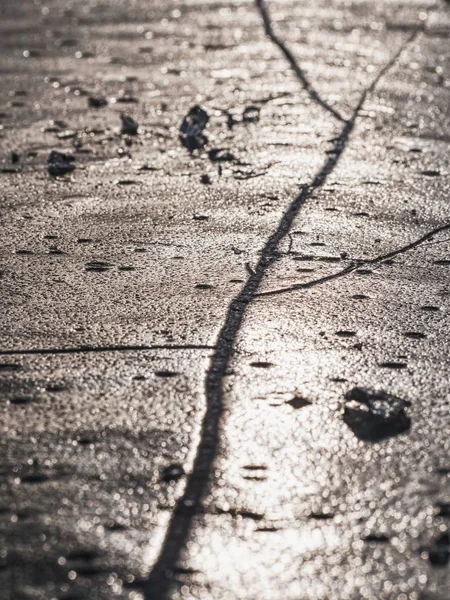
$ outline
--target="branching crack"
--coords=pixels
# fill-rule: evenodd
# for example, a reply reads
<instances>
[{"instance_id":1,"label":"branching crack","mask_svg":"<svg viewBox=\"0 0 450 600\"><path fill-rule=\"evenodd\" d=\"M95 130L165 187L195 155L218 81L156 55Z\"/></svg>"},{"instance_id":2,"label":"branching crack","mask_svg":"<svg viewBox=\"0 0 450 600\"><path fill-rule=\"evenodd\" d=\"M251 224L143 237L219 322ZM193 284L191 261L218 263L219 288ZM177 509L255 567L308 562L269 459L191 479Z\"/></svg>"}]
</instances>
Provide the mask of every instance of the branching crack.
<instances>
[{"instance_id":1,"label":"branching crack","mask_svg":"<svg viewBox=\"0 0 450 600\"><path fill-rule=\"evenodd\" d=\"M18 349L4 350L0 351L0 356L27 355L55 355L78 354L94 353L123 352L150 351L155 350L214 350L216 346L188 344L183 345L181 344L157 344L155 345L111 345L101 346L85 345L76 347L60 348L26 349Z\"/></svg>"},{"instance_id":2,"label":"branching crack","mask_svg":"<svg viewBox=\"0 0 450 600\"><path fill-rule=\"evenodd\" d=\"M371 266L383 263L385 261L397 256L405 253L421 245L432 238L439 233L450 229L450 224L445 224L425 234L418 239L408 244L390 252L371 259L354 261L342 270L317 279L288 286L258 293L254 296L259 297L278 295L289 292L302 289L310 289L314 287L350 274L354 272L355 270L365 266Z\"/></svg>"},{"instance_id":3,"label":"branching crack","mask_svg":"<svg viewBox=\"0 0 450 600\"><path fill-rule=\"evenodd\" d=\"M263 21L264 29L266 34L270 39L274 45L278 47L288 62L291 68L307 93L313 101L334 117L337 121L346 122L340 113L325 101L315 89L309 80L306 74L302 68L297 62L290 50L274 31L272 25L269 13L268 12L264 0L256 0L256 5Z\"/></svg>"},{"instance_id":4,"label":"branching crack","mask_svg":"<svg viewBox=\"0 0 450 600\"><path fill-rule=\"evenodd\" d=\"M257 263L251 271L240 293L231 301L211 359L205 382L206 408L201 427L200 437L191 471L187 479L185 487L174 508L159 555L147 580L142 585L146 600L167 600L171 595L175 583L173 575L188 540L194 518L201 512L203 499L208 489L221 439L221 423L225 407L224 400L223 383L228 373L237 337L240 331L247 308L257 297L258 289L269 268L280 256L279 248L289 234L293 224L302 207L315 189L323 185L336 166L346 147L358 116L368 95L372 92L385 73L394 65L405 48L417 36L417 30L405 42L364 91L350 119L346 121L315 94L313 99L335 116L337 120L344 123L339 135L335 139L333 149L310 185L302 185L299 193L286 209L277 226L264 245ZM269 16L262 0L255 0L257 8L261 13L266 31L273 43L279 47L311 95L312 88L292 55L275 35L272 30Z\"/></svg>"}]
</instances>

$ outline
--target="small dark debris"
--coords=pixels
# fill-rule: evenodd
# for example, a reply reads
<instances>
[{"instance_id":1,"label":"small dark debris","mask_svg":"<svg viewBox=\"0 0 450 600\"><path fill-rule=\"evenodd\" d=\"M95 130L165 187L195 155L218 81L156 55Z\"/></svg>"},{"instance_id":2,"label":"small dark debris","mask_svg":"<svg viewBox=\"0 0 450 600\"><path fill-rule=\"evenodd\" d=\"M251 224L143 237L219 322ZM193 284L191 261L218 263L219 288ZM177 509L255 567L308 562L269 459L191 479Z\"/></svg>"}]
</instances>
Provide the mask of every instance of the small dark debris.
<instances>
[{"instance_id":1,"label":"small dark debris","mask_svg":"<svg viewBox=\"0 0 450 600\"><path fill-rule=\"evenodd\" d=\"M426 334L419 332L406 332L405 331L404 336L410 339L414 339L418 340L420 339L424 339L427 337Z\"/></svg>"},{"instance_id":2,"label":"small dark debris","mask_svg":"<svg viewBox=\"0 0 450 600\"><path fill-rule=\"evenodd\" d=\"M421 172L422 175L430 177L436 177L441 175L439 174L441 174L439 170L426 170Z\"/></svg>"},{"instance_id":3,"label":"small dark debris","mask_svg":"<svg viewBox=\"0 0 450 600\"><path fill-rule=\"evenodd\" d=\"M112 532L125 531L127 528L127 526L116 521L107 521L105 524L105 529Z\"/></svg>"},{"instance_id":4,"label":"small dark debris","mask_svg":"<svg viewBox=\"0 0 450 600\"><path fill-rule=\"evenodd\" d=\"M238 124L239 122L231 113L227 113L227 128L230 130L232 130L234 126Z\"/></svg>"},{"instance_id":5,"label":"small dark debris","mask_svg":"<svg viewBox=\"0 0 450 600\"><path fill-rule=\"evenodd\" d=\"M226 514L231 516L234 518L239 518L237 517L245 518L258 521L262 520L265 516L262 514L253 512L249 510L239 510L235 508L230 508L226 509L222 508L217 508L217 514Z\"/></svg>"},{"instance_id":6,"label":"small dark debris","mask_svg":"<svg viewBox=\"0 0 450 600\"><path fill-rule=\"evenodd\" d=\"M450 265L450 259L441 259L434 261L434 264L437 265Z\"/></svg>"},{"instance_id":7,"label":"small dark debris","mask_svg":"<svg viewBox=\"0 0 450 600\"><path fill-rule=\"evenodd\" d=\"M31 58L40 57L41 55L40 51L33 49L28 49L23 51L23 57L27 58Z\"/></svg>"},{"instance_id":8,"label":"small dark debris","mask_svg":"<svg viewBox=\"0 0 450 600\"><path fill-rule=\"evenodd\" d=\"M381 534L369 534L362 539L367 542L382 543L387 543L391 540L388 536Z\"/></svg>"},{"instance_id":9,"label":"small dark debris","mask_svg":"<svg viewBox=\"0 0 450 600\"><path fill-rule=\"evenodd\" d=\"M298 261L310 261L315 260L316 257L313 255L301 255L299 256L295 256L294 255L293 260Z\"/></svg>"},{"instance_id":10,"label":"small dark debris","mask_svg":"<svg viewBox=\"0 0 450 600\"><path fill-rule=\"evenodd\" d=\"M172 464L162 470L161 475L161 480L167 483L178 480L185 475L185 472L183 466L178 464Z\"/></svg>"},{"instance_id":11,"label":"small dark debris","mask_svg":"<svg viewBox=\"0 0 450 600\"><path fill-rule=\"evenodd\" d=\"M22 369L22 365L15 363L0 363L0 371L4 372L7 371L18 371Z\"/></svg>"},{"instance_id":12,"label":"small dark debris","mask_svg":"<svg viewBox=\"0 0 450 600\"><path fill-rule=\"evenodd\" d=\"M269 468L265 465L254 464L250 464L248 465L244 465L242 468L246 470L252 471L259 470L266 470Z\"/></svg>"},{"instance_id":13,"label":"small dark debris","mask_svg":"<svg viewBox=\"0 0 450 600\"><path fill-rule=\"evenodd\" d=\"M147 164L144 164L140 166L138 170L140 171L144 171L151 172L162 170L160 168L154 167L151 166Z\"/></svg>"},{"instance_id":14,"label":"small dark debris","mask_svg":"<svg viewBox=\"0 0 450 600\"><path fill-rule=\"evenodd\" d=\"M78 445L83 446L88 446L94 443L95 441L93 438L89 437L78 437L77 440Z\"/></svg>"},{"instance_id":15,"label":"small dark debris","mask_svg":"<svg viewBox=\"0 0 450 600\"><path fill-rule=\"evenodd\" d=\"M68 125L65 121L59 120L50 120L48 127L44 130L47 132L56 132L60 130L65 129L69 126Z\"/></svg>"},{"instance_id":16,"label":"small dark debris","mask_svg":"<svg viewBox=\"0 0 450 600\"><path fill-rule=\"evenodd\" d=\"M295 410L303 408L312 404L312 402L300 396L295 396L290 400L285 403L289 405Z\"/></svg>"},{"instance_id":17,"label":"small dark debris","mask_svg":"<svg viewBox=\"0 0 450 600\"><path fill-rule=\"evenodd\" d=\"M333 513L325 512L312 512L308 515L310 519L319 520L329 520L333 519L335 515Z\"/></svg>"},{"instance_id":18,"label":"small dark debris","mask_svg":"<svg viewBox=\"0 0 450 600\"><path fill-rule=\"evenodd\" d=\"M209 175L205 173L206 174L202 174L200 180L202 184L208 185L212 183L211 179Z\"/></svg>"},{"instance_id":19,"label":"small dark debris","mask_svg":"<svg viewBox=\"0 0 450 600\"><path fill-rule=\"evenodd\" d=\"M85 270L89 272L104 272L109 270L113 265L107 262L103 261L99 261L93 260L95 261L89 261L85 266Z\"/></svg>"},{"instance_id":20,"label":"small dark debris","mask_svg":"<svg viewBox=\"0 0 450 600\"><path fill-rule=\"evenodd\" d=\"M34 519L38 517L42 514L42 511L36 508L34 508L28 507L17 511L17 515L20 520L30 520Z\"/></svg>"},{"instance_id":21,"label":"small dark debris","mask_svg":"<svg viewBox=\"0 0 450 600\"><path fill-rule=\"evenodd\" d=\"M243 511L240 511L236 512L236 516L243 517L241 518L248 519L258 521L263 520L264 516L265 515L246 510Z\"/></svg>"},{"instance_id":22,"label":"small dark debris","mask_svg":"<svg viewBox=\"0 0 450 600\"><path fill-rule=\"evenodd\" d=\"M102 267L98 266L100 267L87 267L85 270L88 272L105 272L109 270L109 268L107 267Z\"/></svg>"},{"instance_id":23,"label":"small dark debris","mask_svg":"<svg viewBox=\"0 0 450 600\"><path fill-rule=\"evenodd\" d=\"M45 388L47 392L55 393L59 392L64 391L68 388L67 387L64 383L54 382L55 383L51 383L47 384L46 388Z\"/></svg>"},{"instance_id":24,"label":"small dark debris","mask_svg":"<svg viewBox=\"0 0 450 600\"><path fill-rule=\"evenodd\" d=\"M181 575L194 575L200 572L188 566L176 565L173 569L174 572Z\"/></svg>"},{"instance_id":25,"label":"small dark debris","mask_svg":"<svg viewBox=\"0 0 450 600\"><path fill-rule=\"evenodd\" d=\"M209 216L205 215L193 215L193 219L199 221L204 221L209 220Z\"/></svg>"},{"instance_id":26,"label":"small dark debris","mask_svg":"<svg viewBox=\"0 0 450 600\"><path fill-rule=\"evenodd\" d=\"M336 332L335 331L335 335L339 337L346 338L350 338L356 336L356 332L345 330L341 330Z\"/></svg>"},{"instance_id":27,"label":"small dark debris","mask_svg":"<svg viewBox=\"0 0 450 600\"><path fill-rule=\"evenodd\" d=\"M76 137L77 136L77 132L73 130L64 130L66 131L59 132L56 137L59 139L72 139Z\"/></svg>"},{"instance_id":28,"label":"small dark debris","mask_svg":"<svg viewBox=\"0 0 450 600\"><path fill-rule=\"evenodd\" d=\"M34 400L30 397L22 396L18 396L10 399L10 403L16 405L23 405L30 404Z\"/></svg>"},{"instance_id":29,"label":"small dark debris","mask_svg":"<svg viewBox=\"0 0 450 600\"><path fill-rule=\"evenodd\" d=\"M123 148L119 147L117 150L117 155L121 158L127 158L131 159L132 156L131 153Z\"/></svg>"},{"instance_id":30,"label":"small dark debris","mask_svg":"<svg viewBox=\"0 0 450 600\"><path fill-rule=\"evenodd\" d=\"M436 312L440 310L440 308L436 306L430 305L425 305L421 307L421 311L422 310L430 312Z\"/></svg>"},{"instance_id":31,"label":"small dark debris","mask_svg":"<svg viewBox=\"0 0 450 600\"><path fill-rule=\"evenodd\" d=\"M399 370L407 368L407 363L391 361L387 361L379 364L380 367L385 368L397 370Z\"/></svg>"},{"instance_id":32,"label":"small dark debris","mask_svg":"<svg viewBox=\"0 0 450 600\"><path fill-rule=\"evenodd\" d=\"M195 287L196 289L200 289L204 290L213 289L214 286L210 284L206 284L198 283L200 284L196 284Z\"/></svg>"},{"instance_id":33,"label":"small dark debris","mask_svg":"<svg viewBox=\"0 0 450 600\"><path fill-rule=\"evenodd\" d=\"M180 127L179 134L180 143L191 152L204 147L209 140L203 132L209 120L209 116L207 112L199 106L192 107L184 118Z\"/></svg>"},{"instance_id":34,"label":"small dark debris","mask_svg":"<svg viewBox=\"0 0 450 600\"><path fill-rule=\"evenodd\" d=\"M438 516L441 517L446 518L450 517L450 503L444 502L439 502L437 503L438 511Z\"/></svg>"},{"instance_id":35,"label":"small dark debris","mask_svg":"<svg viewBox=\"0 0 450 600\"><path fill-rule=\"evenodd\" d=\"M180 374L179 373L172 371L167 370L163 370L161 371L157 371L155 372L155 376L163 378L171 378L175 377Z\"/></svg>"},{"instance_id":36,"label":"small dark debris","mask_svg":"<svg viewBox=\"0 0 450 600\"><path fill-rule=\"evenodd\" d=\"M243 181L259 177L266 175L267 171L256 172L251 170L249 171L238 170L234 170L233 173L233 178L239 181Z\"/></svg>"},{"instance_id":37,"label":"small dark debris","mask_svg":"<svg viewBox=\"0 0 450 600\"><path fill-rule=\"evenodd\" d=\"M137 185L139 183L137 180L127 179L123 179L119 180L115 180L113 183L116 185L120 185L125 186Z\"/></svg>"},{"instance_id":38,"label":"small dark debris","mask_svg":"<svg viewBox=\"0 0 450 600\"><path fill-rule=\"evenodd\" d=\"M212 148L208 153L209 159L213 162L227 162L235 160L235 156L231 152L226 149L222 148Z\"/></svg>"},{"instance_id":39,"label":"small dark debris","mask_svg":"<svg viewBox=\"0 0 450 600\"><path fill-rule=\"evenodd\" d=\"M318 261L328 263L337 263L341 261L341 257L326 256L322 256L317 258Z\"/></svg>"},{"instance_id":40,"label":"small dark debris","mask_svg":"<svg viewBox=\"0 0 450 600\"><path fill-rule=\"evenodd\" d=\"M243 112L242 119L244 123L255 123L259 122L260 118L260 108L255 106L249 106L245 108Z\"/></svg>"},{"instance_id":41,"label":"small dark debris","mask_svg":"<svg viewBox=\"0 0 450 600\"><path fill-rule=\"evenodd\" d=\"M441 475L446 475L450 474L450 466L446 467L447 466L441 466L436 468L436 472Z\"/></svg>"},{"instance_id":42,"label":"small dark debris","mask_svg":"<svg viewBox=\"0 0 450 600\"><path fill-rule=\"evenodd\" d=\"M409 430L412 422L405 412L405 407L410 406L408 402L384 391L374 391L356 387L349 391L345 396L346 403L343 417L345 422L359 439L374 442L394 436Z\"/></svg>"},{"instance_id":43,"label":"small dark debris","mask_svg":"<svg viewBox=\"0 0 450 600\"><path fill-rule=\"evenodd\" d=\"M235 46L231 44L217 43L207 43L203 45L203 48L207 51L225 50L227 49L234 48Z\"/></svg>"},{"instance_id":44,"label":"small dark debris","mask_svg":"<svg viewBox=\"0 0 450 600\"><path fill-rule=\"evenodd\" d=\"M120 115L122 125L121 126L121 134L126 135L138 135L139 124L130 116L122 112Z\"/></svg>"},{"instance_id":45,"label":"small dark debris","mask_svg":"<svg viewBox=\"0 0 450 600\"><path fill-rule=\"evenodd\" d=\"M358 300L364 300L369 299L369 296L368 296L364 294L356 294L352 296L353 299Z\"/></svg>"},{"instance_id":46,"label":"small dark debris","mask_svg":"<svg viewBox=\"0 0 450 600\"><path fill-rule=\"evenodd\" d=\"M450 558L450 536L449 532L445 532L438 537L428 549L428 557L429 561L433 566L438 567L444 567L448 565Z\"/></svg>"},{"instance_id":47,"label":"small dark debris","mask_svg":"<svg viewBox=\"0 0 450 600\"><path fill-rule=\"evenodd\" d=\"M1 167L0 169L0 173L8 174L12 174L19 173L20 171L20 169L12 167Z\"/></svg>"},{"instance_id":48,"label":"small dark debris","mask_svg":"<svg viewBox=\"0 0 450 600\"><path fill-rule=\"evenodd\" d=\"M15 253L19 255L33 255L34 253L33 251L25 249L20 249L15 251Z\"/></svg>"},{"instance_id":49,"label":"small dark debris","mask_svg":"<svg viewBox=\"0 0 450 600\"><path fill-rule=\"evenodd\" d=\"M96 108L97 109L102 108L108 105L108 103L107 99L103 97L89 96L88 99L88 106L92 108Z\"/></svg>"},{"instance_id":50,"label":"small dark debris","mask_svg":"<svg viewBox=\"0 0 450 600\"><path fill-rule=\"evenodd\" d=\"M74 550L69 553L66 557L68 561L80 561L89 562L94 560L98 557L98 553L94 550L80 549L82 550Z\"/></svg>"},{"instance_id":51,"label":"small dark debris","mask_svg":"<svg viewBox=\"0 0 450 600\"><path fill-rule=\"evenodd\" d=\"M47 482L49 479L48 475L36 473L32 473L32 474L25 475L21 477L21 481L24 483L29 483L31 484Z\"/></svg>"},{"instance_id":52,"label":"small dark debris","mask_svg":"<svg viewBox=\"0 0 450 600\"><path fill-rule=\"evenodd\" d=\"M257 368L269 368L273 366L274 366L274 364L270 362L264 361L255 361L250 363L250 366Z\"/></svg>"},{"instance_id":53,"label":"small dark debris","mask_svg":"<svg viewBox=\"0 0 450 600\"><path fill-rule=\"evenodd\" d=\"M74 160L75 162L75 157L71 155L52 150L49 155L47 161L47 168L50 175L55 177L64 175L71 172L75 169Z\"/></svg>"},{"instance_id":54,"label":"small dark debris","mask_svg":"<svg viewBox=\"0 0 450 600\"><path fill-rule=\"evenodd\" d=\"M115 102L124 104L129 103L134 103L134 104L138 103L138 99L131 94L123 91L115 98Z\"/></svg>"}]
</instances>

